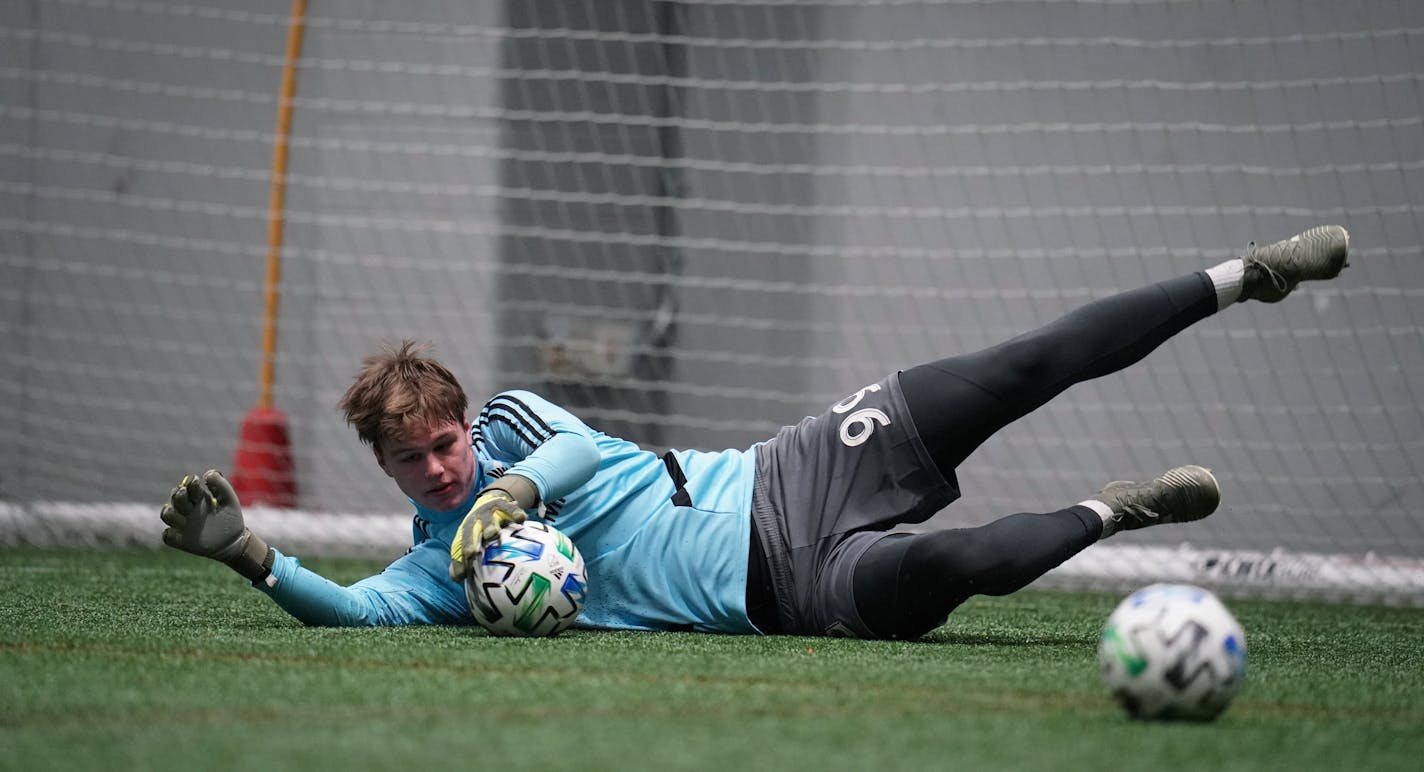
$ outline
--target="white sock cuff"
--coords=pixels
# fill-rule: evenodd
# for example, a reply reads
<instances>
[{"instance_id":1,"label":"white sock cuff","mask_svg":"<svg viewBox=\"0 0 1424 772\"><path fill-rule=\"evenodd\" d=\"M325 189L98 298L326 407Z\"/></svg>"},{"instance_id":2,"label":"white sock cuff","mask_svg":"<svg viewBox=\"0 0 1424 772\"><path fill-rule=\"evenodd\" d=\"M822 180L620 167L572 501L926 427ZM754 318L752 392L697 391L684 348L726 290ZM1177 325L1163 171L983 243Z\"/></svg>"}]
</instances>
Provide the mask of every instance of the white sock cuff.
<instances>
[{"instance_id":1,"label":"white sock cuff","mask_svg":"<svg viewBox=\"0 0 1424 772\"><path fill-rule=\"evenodd\" d=\"M1243 289L1245 265L1244 260L1238 258L1230 260L1208 269L1206 273L1211 280L1216 291L1218 302L1218 311L1234 303L1240 298Z\"/></svg>"},{"instance_id":2,"label":"white sock cuff","mask_svg":"<svg viewBox=\"0 0 1424 772\"><path fill-rule=\"evenodd\" d=\"M1098 500L1092 499L1080 502L1079 501L1078 506L1083 506L1092 510L1100 516L1105 523L1111 517L1113 513L1110 507L1103 502Z\"/></svg>"}]
</instances>

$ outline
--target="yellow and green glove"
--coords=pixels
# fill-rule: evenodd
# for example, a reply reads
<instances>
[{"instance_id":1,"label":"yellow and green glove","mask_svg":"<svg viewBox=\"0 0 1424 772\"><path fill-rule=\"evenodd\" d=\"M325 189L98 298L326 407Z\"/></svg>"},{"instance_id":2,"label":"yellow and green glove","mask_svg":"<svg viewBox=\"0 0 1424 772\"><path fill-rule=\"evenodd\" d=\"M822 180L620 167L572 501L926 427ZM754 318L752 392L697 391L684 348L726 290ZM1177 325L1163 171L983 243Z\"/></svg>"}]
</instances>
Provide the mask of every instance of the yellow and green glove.
<instances>
[{"instance_id":1,"label":"yellow and green glove","mask_svg":"<svg viewBox=\"0 0 1424 772\"><path fill-rule=\"evenodd\" d=\"M451 546L449 574L452 581L461 582L472 575L484 548L498 539L500 532L506 525L524 523L527 518L525 507L532 507L537 501L537 491L531 480L517 475L505 475L492 483L478 494L470 512L466 515L456 533Z\"/></svg>"}]
</instances>

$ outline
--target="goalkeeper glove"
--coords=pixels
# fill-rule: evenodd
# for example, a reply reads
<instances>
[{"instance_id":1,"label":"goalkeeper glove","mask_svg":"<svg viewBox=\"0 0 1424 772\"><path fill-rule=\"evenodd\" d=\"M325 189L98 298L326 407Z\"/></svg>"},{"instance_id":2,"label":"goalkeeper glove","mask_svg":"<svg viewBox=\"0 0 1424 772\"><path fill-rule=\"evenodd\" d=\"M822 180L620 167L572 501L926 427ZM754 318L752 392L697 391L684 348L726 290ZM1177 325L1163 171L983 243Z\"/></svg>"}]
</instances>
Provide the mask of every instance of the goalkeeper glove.
<instances>
[{"instance_id":1,"label":"goalkeeper glove","mask_svg":"<svg viewBox=\"0 0 1424 772\"><path fill-rule=\"evenodd\" d=\"M269 576L275 555L265 542L245 526L237 495L225 477L217 470L209 470L200 477L188 475L172 490L169 502L160 509L160 518L168 526L163 533L164 543L177 549L224 563L254 583Z\"/></svg>"},{"instance_id":2,"label":"goalkeeper glove","mask_svg":"<svg viewBox=\"0 0 1424 772\"><path fill-rule=\"evenodd\" d=\"M497 540L501 529L508 525L523 523L528 519L521 501L532 507L538 493L529 479L516 475L506 475L482 490L459 527L451 546L449 574L452 581L460 582L472 575L485 546Z\"/></svg>"}]
</instances>

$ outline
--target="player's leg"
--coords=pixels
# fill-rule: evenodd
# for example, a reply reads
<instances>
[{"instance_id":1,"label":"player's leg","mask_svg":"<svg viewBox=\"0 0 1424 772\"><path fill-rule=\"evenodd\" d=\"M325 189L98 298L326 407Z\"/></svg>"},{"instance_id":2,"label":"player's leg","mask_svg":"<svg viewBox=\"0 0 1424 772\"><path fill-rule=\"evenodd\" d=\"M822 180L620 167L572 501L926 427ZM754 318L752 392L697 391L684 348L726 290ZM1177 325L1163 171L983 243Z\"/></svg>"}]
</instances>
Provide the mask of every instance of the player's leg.
<instances>
[{"instance_id":1,"label":"player's leg","mask_svg":"<svg viewBox=\"0 0 1424 772\"><path fill-rule=\"evenodd\" d=\"M865 626L878 638L913 640L944 624L950 613L973 594L1000 595L1015 592L1099 539L1103 521L1089 508L1077 506L1051 513L1010 515L979 527L910 534L892 534L870 547L856 564L853 576L854 603Z\"/></svg>"},{"instance_id":2,"label":"player's leg","mask_svg":"<svg viewBox=\"0 0 1424 772\"><path fill-rule=\"evenodd\" d=\"M752 502L753 525L768 579L767 604L749 592L748 608L775 606L777 617L759 630L801 634L884 636L924 632L915 626L940 621L968 594L1013 592L1109 532L1161 522L1179 522L1205 517L1217 504L1216 481L1201 467L1183 468L1144 484L1114 484L1083 505L1047 515L1017 515L988 526L940 535L892 536L883 531L896 523L920 522L958 495L953 470L963 456L1008 422L1032 410L1072 384L1126 367L1187 326L1242 296L1258 297L1262 280L1288 289L1298 280L1323 277L1335 252L1343 265L1344 240L1306 235L1289 248L1287 241L1209 270L1089 304L1054 324L982 353L934 363L864 387L816 419L807 419L758 446ZM897 616L886 623L884 599L904 595L887 607ZM864 616L877 617L878 628L867 630Z\"/></svg>"},{"instance_id":3,"label":"player's leg","mask_svg":"<svg viewBox=\"0 0 1424 772\"><path fill-rule=\"evenodd\" d=\"M884 536L862 552L852 569L851 586L860 622L876 637L906 639L919 637L943 624L953 610L971 595L1004 595L1017 591L1093 543L1120 530L1201 519L1215 510L1221 497L1214 477L1200 466L1176 468L1147 483L1112 482L1092 499L1053 513L1010 515L980 527Z\"/></svg>"},{"instance_id":4,"label":"player's leg","mask_svg":"<svg viewBox=\"0 0 1424 772\"><path fill-rule=\"evenodd\" d=\"M947 474L997 431L1040 407L1076 383L1115 372L1137 362L1168 339L1217 310L1217 293L1206 274L1198 273L1158 283L1088 303L1049 324L982 351L926 363L901 372L900 384L916 429L940 469Z\"/></svg>"},{"instance_id":5,"label":"player's leg","mask_svg":"<svg viewBox=\"0 0 1424 772\"><path fill-rule=\"evenodd\" d=\"M1094 301L1039 329L977 353L944 359L904 371L899 380L920 437L946 476L993 433L1043 405L1072 385L1127 368L1188 326L1239 300L1280 301L1301 281L1332 278L1346 265L1348 236L1342 227L1322 226L1203 271Z\"/></svg>"}]
</instances>

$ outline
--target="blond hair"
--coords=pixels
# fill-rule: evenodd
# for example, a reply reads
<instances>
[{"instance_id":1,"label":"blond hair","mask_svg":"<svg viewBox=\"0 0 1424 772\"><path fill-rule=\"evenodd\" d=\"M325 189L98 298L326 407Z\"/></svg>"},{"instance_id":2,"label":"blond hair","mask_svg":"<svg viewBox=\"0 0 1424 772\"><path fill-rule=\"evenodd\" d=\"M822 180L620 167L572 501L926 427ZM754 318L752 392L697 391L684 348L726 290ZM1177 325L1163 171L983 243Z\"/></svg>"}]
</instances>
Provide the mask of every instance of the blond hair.
<instances>
[{"instance_id":1,"label":"blond hair","mask_svg":"<svg viewBox=\"0 0 1424 772\"><path fill-rule=\"evenodd\" d=\"M364 358L360 370L338 404L348 424L355 428L361 440L379 451L381 439L398 435L412 427L446 419L464 422L469 400L452 372L430 355L431 344L404 340L397 349L385 344L382 351Z\"/></svg>"}]
</instances>

